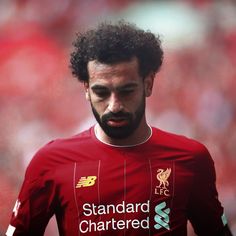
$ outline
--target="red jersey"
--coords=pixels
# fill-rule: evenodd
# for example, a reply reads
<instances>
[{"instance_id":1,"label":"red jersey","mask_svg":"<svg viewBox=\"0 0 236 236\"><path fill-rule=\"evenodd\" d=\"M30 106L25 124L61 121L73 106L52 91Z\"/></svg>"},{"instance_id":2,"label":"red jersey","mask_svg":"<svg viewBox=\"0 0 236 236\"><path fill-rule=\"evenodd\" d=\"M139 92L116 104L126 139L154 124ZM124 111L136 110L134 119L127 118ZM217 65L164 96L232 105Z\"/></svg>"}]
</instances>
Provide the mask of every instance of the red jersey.
<instances>
[{"instance_id":1,"label":"red jersey","mask_svg":"<svg viewBox=\"0 0 236 236\"><path fill-rule=\"evenodd\" d=\"M67 139L59 139L51 142L38 151L27 168L25 179L14 210L7 235L38 236L43 234L50 218L55 214L61 236L85 236L89 235L116 236L141 236L150 235L157 236L162 235L183 236L187 235L187 220L191 221L196 233L200 235L215 235L226 223L222 207L218 199L215 184L215 171L213 162L207 149L201 144L191 139L152 128L152 136L144 144L123 147L104 144L95 137L94 127L80 134Z\"/></svg>"}]
</instances>

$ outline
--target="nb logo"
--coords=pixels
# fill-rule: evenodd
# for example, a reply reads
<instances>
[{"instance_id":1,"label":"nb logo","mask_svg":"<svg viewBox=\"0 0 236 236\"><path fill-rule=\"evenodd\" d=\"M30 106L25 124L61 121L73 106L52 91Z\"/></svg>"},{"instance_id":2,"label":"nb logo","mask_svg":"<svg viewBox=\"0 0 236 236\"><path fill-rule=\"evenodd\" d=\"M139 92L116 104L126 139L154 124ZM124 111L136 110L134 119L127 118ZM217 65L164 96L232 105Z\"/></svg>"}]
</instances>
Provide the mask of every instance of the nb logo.
<instances>
[{"instance_id":1,"label":"nb logo","mask_svg":"<svg viewBox=\"0 0 236 236\"><path fill-rule=\"evenodd\" d=\"M76 188L87 187L92 186L94 185L97 178L96 176L89 176L87 177L81 177L76 186Z\"/></svg>"},{"instance_id":2,"label":"nb logo","mask_svg":"<svg viewBox=\"0 0 236 236\"><path fill-rule=\"evenodd\" d=\"M170 208L166 208L166 202L163 202L159 204L155 207L155 212L156 214L154 218L154 219L156 223L154 226L155 229L166 228L164 229L170 230L169 222L169 218Z\"/></svg>"}]
</instances>

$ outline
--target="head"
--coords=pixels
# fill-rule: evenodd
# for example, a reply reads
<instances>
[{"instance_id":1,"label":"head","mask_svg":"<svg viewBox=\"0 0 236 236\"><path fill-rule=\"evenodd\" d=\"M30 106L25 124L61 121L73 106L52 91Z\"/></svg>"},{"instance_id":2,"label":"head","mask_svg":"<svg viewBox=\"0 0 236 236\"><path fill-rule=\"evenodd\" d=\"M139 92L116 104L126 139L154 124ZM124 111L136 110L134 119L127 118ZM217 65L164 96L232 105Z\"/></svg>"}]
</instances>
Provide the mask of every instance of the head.
<instances>
[{"instance_id":1,"label":"head","mask_svg":"<svg viewBox=\"0 0 236 236\"><path fill-rule=\"evenodd\" d=\"M88 62L95 60L105 64L112 64L118 62L127 61L134 57L138 58L140 76L144 78L150 73L157 73L161 66L163 59L163 51L161 47L161 42L159 37L150 32L138 28L134 25L121 21L116 24L101 23L97 28L89 30L83 33L79 33L73 43L74 47L74 50L71 54L71 65L72 73L80 82L89 82L88 66Z\"/></svg>"},{"instance_id":2,"label":"head","mask_svg":"<svg viewBox=\"0 0 236 236\"><path fill-rule=\"evenodd\" d=\"M71 55L71 65L72 73L79 81L83 82L86 90L86 98L90 101L93 113L104 132L110 137L116 139L129 137L140 125L144 121L145 105L145 98L151 95L153 80L161 66L163 58L163 54L159 37L151 33L140 29L133 25L124 22L120 22L116 24L101 24L95 29L89 30L84 33L78 34L74 44L74 51Z\"/></svg>"}]
</instances>

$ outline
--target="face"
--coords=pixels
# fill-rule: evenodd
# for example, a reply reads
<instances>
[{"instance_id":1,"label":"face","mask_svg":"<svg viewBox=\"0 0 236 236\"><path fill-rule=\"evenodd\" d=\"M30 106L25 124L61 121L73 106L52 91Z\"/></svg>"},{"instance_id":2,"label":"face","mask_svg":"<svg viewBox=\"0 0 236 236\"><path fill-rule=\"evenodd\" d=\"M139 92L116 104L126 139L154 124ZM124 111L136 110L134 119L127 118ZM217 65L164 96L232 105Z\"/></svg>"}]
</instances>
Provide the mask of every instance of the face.
<instances>
[{"instance_id":1,"label":"face","mask_svg":"<svg viewBox=\"0 0 236 236\"><path fill-rule=\"evenodd\" d=\"M90 101L93 113L97 121L105 134L111 138L118 139L126 138L133 134L137 128L141 126L144 121L145 105L145 101L146 97L151 95L153 80L153 76L149 76L144 79L139 75L138 60L134 58L127 62L123 62L110 65L100 63L96 61L91 61L88 63L89 83L85 83L86 94L86 98Z\"/></svg>"}]
</instances>

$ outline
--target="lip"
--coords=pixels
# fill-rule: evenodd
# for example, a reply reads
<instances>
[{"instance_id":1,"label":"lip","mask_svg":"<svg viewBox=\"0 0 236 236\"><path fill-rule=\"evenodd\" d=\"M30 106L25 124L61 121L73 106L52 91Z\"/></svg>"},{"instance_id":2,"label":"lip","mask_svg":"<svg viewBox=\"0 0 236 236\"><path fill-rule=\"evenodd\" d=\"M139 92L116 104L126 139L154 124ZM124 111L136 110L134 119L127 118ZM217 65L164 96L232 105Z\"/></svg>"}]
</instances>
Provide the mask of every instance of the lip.
<instances>
[{"instance_id":1,"label":"lip","mask_svg":"<svg viewBox=\"0 0 236 236\"><path fill-rule=\"evenodd\" d=\"M122 127L128 124L128 120L123 118L115 118L117 119L112 119L108 120L107 124L112 127Z\"/></svg>"}]
</instances>

